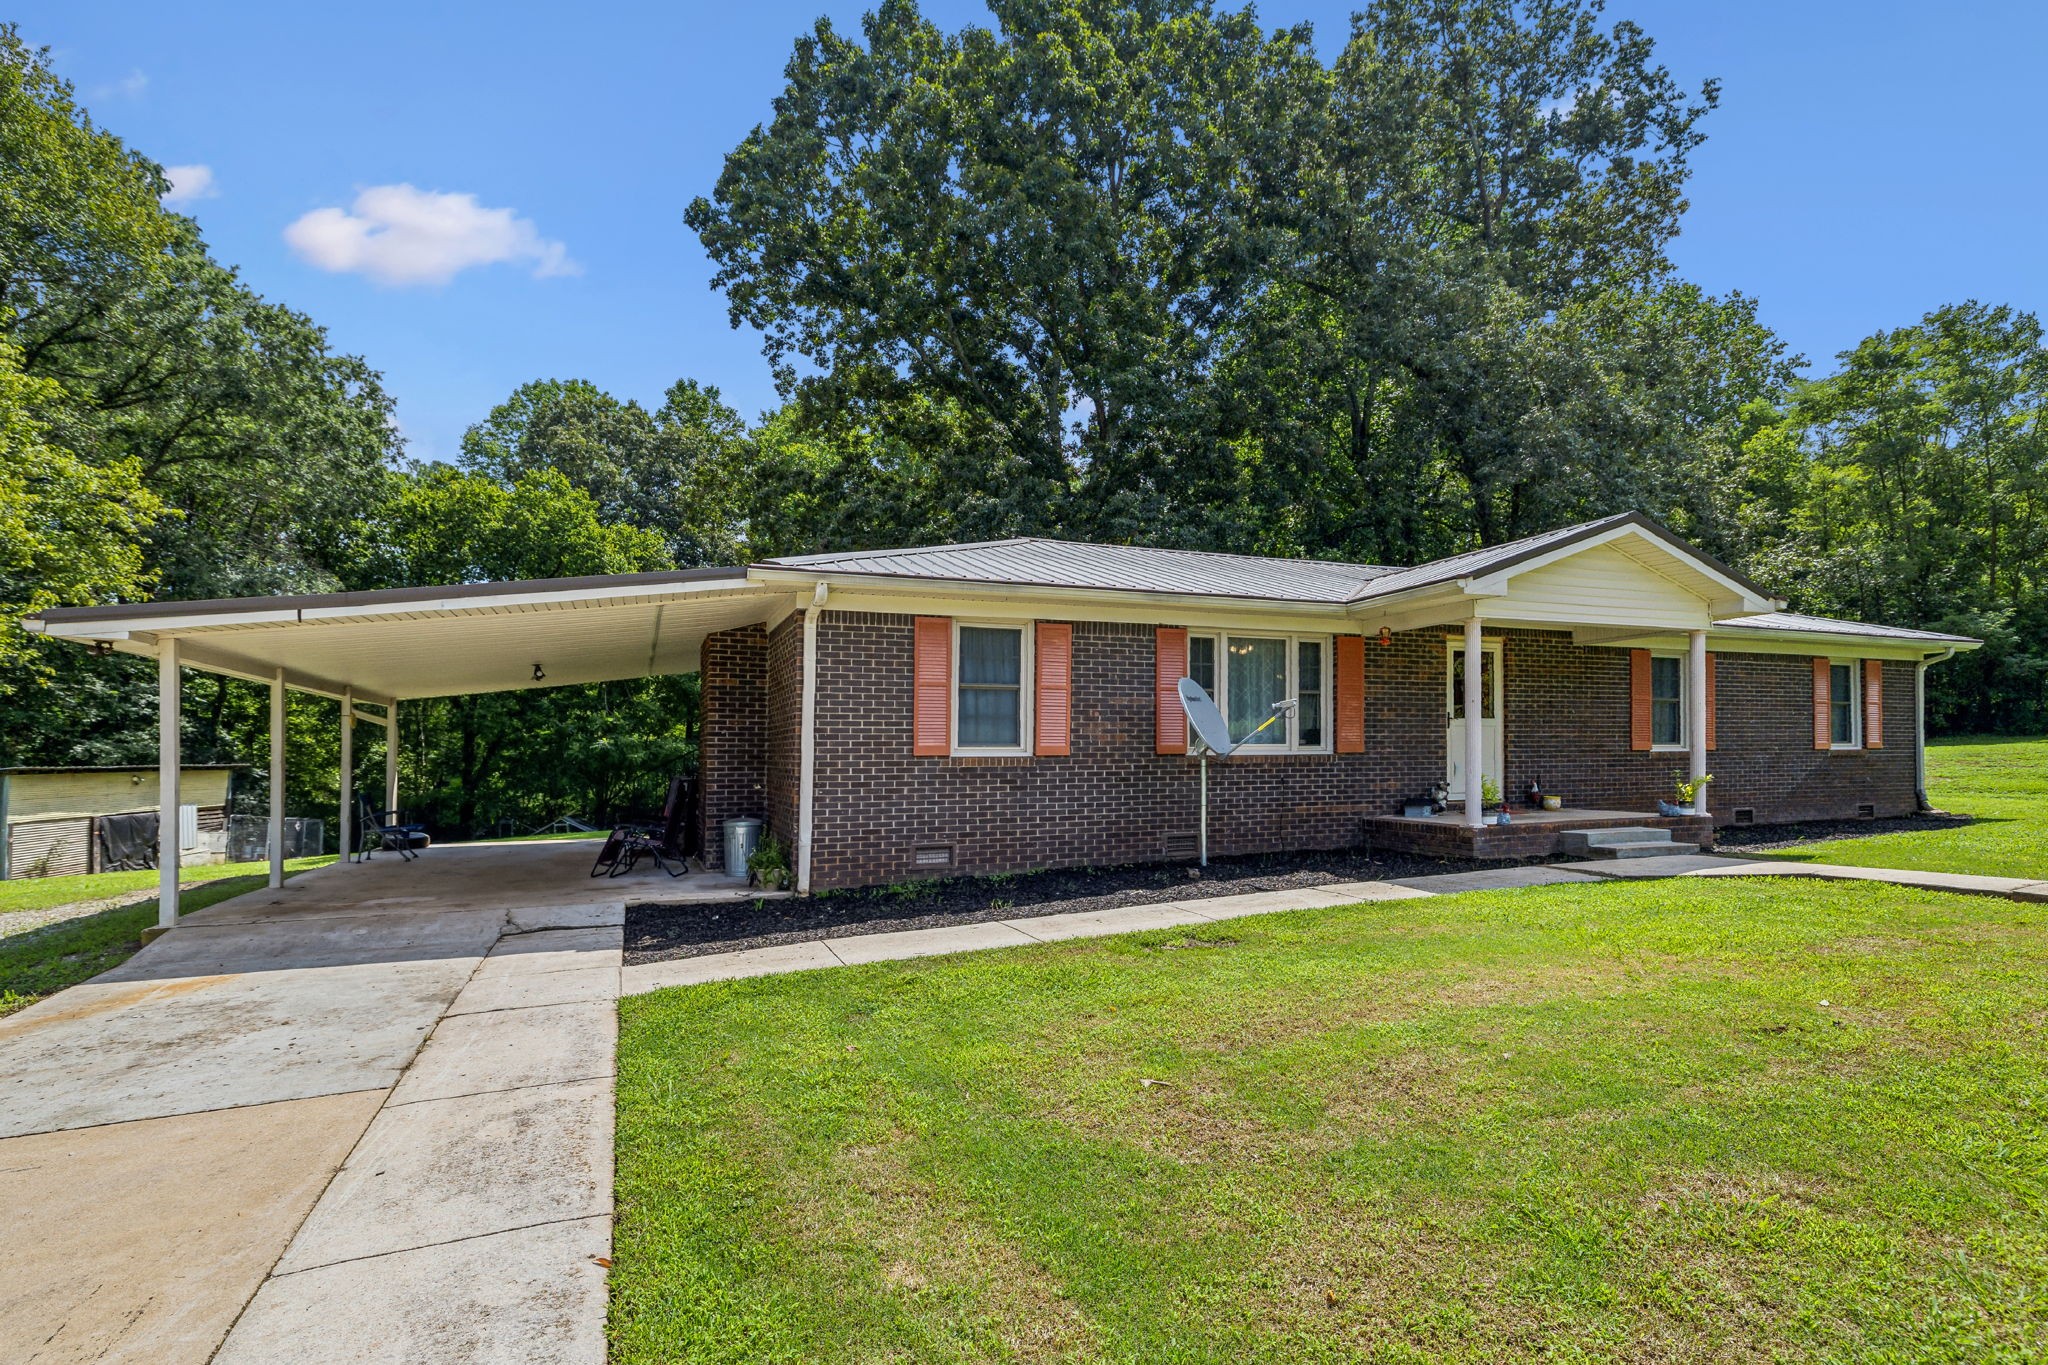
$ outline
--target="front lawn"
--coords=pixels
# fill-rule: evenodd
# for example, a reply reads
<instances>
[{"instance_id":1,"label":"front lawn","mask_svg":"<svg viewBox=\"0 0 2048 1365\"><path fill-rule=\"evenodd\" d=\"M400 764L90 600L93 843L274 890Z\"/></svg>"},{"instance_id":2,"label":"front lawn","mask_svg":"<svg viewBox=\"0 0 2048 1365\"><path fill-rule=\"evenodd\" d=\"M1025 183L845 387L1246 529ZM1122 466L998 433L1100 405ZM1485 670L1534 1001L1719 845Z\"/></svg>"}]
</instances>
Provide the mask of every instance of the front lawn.
<instances>
[{"instance_id":1,"label":"front lawn","mask_svg":"<svg viewBox=\"0 0 2048 1365\"><path fill-rule=\"evenodd\" d=\"M621 1002L613 1361L1138 1361L1875 1359L1976 1361L2048 1357L2048 907L1867 885L1726 881L1579 885L1303 912L1179 930L669 990Z\"/></svg>"},{"instance_id":2,"label":"front lawn","mask_svg":"<svg viewBox=\"0 0 2048 1365\"><path fill-rule=\"evenodd\" d=\"M2048 740L1983 737L1929 742L1927 749L1929 800L1938 808L1975 817L1973 823L1949 829L1905 832L1824 842L1774 855L1802 860L2013 877L2048 878Z\"/></svg>"},{"instance_id":3,"label":"front lawn","mask_svg":"<svg viewBox=\"0 0 2048 1365\"><path fill-rule=\"evenodd\" d=\"M130 893L157 889L159 870L147 869L37 878L0 880L0 914L49 909L74 903L114 899ZM180 887L189 887L199 883L268 874L267 861L188 866L180 870ZM336 860L330 855L287 860L287 869L291 872L328 864ZM6 932L6 922L0 919L0 933Z\"/></svg>"}]
</instances>

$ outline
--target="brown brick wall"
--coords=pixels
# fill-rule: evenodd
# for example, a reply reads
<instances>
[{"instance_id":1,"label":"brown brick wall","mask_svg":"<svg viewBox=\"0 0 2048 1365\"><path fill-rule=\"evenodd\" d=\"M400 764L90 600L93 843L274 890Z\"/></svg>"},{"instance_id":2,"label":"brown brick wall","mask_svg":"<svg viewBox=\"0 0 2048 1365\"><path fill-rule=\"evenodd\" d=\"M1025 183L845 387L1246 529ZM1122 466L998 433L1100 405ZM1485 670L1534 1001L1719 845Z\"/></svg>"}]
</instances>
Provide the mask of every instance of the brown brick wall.
<instances>
[{"instance_id":1,"label":"brown brick wall","mask_svg":"<svg viewBox=\"0 0 2048 1365\"><path fill-rule=\"evenodd\" d=\"M1709 810L1724 824L1738 807L1753 808L1760 824L1812 817L1853 816L1859 803L1873 803L1879 816L1909 814L1915 809L1913 665L1899 661L1884 664L1885 749L1862 751L1817 751L1812 748L1811 656L1716 653L1717 746L1709 755ZM1503 645L1505 791L1518 798L1532 777L1573 806L1631 810L1654 809L1654 800L1672 798L1673 776L1689 770L1688 751L1634 751L1629 748L1628 650L1577 647L1564 632L1507 631Z\"/></svg>"},{"instance_id":2,"label":"brown brick wall","mask_svg":"<svg viewBox=\"0 0 2048 1365\"><path fill-rule=\"evenodd\" d=\"M1069 756L990 759L914 758L911 751L911 619L906 616L826 611L820 625L813 887L888 883L932 872L913 863L919 846L951 847L951 872L980 873L1164 858L1170 836L1192 836L1197 824L1196 759L1153 753L1152 626L1074 622L1073 747ZM1359 755L1272 756L1211 763L1210 844L1213 854L1351 846L1361 839L1363 816L1393 812L1405 798L1443 779L1445 634L1419 630L1367 645L1366 753ZM1822 814L1851 815L1860 801L1893 815L1913 809L1912 668L1886 664L1886 750L1826 754L1810 748L1810 666L1805 656L1722 655L1718 667L1719 720L1711 807L1724 822L1738 805L1755 807L1759 823ZM1628 747L1627 651L1578 647L1562 632L1509 631L1505 633L1503 745L1508 792L1518 795L1532 774L1577 806L1649 810L1687 760L1683 753L1633 753Z\"/></svg>"},{"instance_id":3,"label":"brown brick wall","mask_svg":"<svg viewBox=\"0 0 2048 1365\"><path fill-rule=\"evenodd\" d=\"M1074 622L1072 752L1062 757L963 759L911 756L911 621L905 616L826 612L820 629L817 762L812 875L814 888L893 882L918 874L912 855L919 846L951 846L954 872L984 872L1153 860L1165 856L1168 836L1192 837L1197 828L1198 764L1193 757L1156 755L1153 746L1152 626ZM1210 848L1217 855L1274 849L1347 847L1361 840L1363 816L1389 808L1396 794L1424 789L1441 774L1440 752L1371 742L1363 755L1266 756L1211 763ZM1374 647L1368 669L1368 730L1383 733L1440 715L1441 663L1429 660L1430 638L1405 635L1388 651Z\"/></svg>"},{"instance_id":4,"label":"brown brick wall","mask_svg":"<svg viewBox=\"0 0 2048 1365\"><path fill-rule=\"evenodd\" d=\"M803 676L803 629L801 612L782 622L768 638L766 668L766 740L763 757L768 830L784 842L794 859L800 793L800 746Z\"/></svg>"},{"instance_id":5,"label":"brown brick wall","mask_svg":"<svg viewBox=\"0 0 2048 1365\"><path fill-rule=\"evenodd\" d=\"M753 625L707 636L701 651L701 726L699 744L700 822L706 866L723 867L723 820L738 817L769 818L767 759L769 735L769 641L762 626Z\"/></svg>"}]
</instances>

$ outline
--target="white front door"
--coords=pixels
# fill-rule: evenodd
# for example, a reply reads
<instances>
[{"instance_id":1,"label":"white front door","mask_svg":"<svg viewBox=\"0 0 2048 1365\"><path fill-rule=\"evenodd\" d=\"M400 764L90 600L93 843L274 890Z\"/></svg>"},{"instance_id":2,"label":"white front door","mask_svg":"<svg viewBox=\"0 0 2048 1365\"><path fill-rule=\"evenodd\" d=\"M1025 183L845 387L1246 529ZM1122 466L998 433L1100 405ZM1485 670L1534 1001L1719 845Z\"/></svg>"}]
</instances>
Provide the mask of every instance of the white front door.
<instances>
[{"instance_id":1,"label":"white front door","mask_svg":"<svg viewBox=\"0 0 2048 1365\"><path fill-rule=\"evenodd\" d=\"M1464 689L1465 649L1461 641L1449 642L1446 679L1446 781L1451 802L1465 800L1465 716ZM1500 718L1501 677L1500 644L1496 642L1482 644L1481 684L1484 776L1492 778L1498 788L1503 772Z\"/></svg>"}]
</instances>

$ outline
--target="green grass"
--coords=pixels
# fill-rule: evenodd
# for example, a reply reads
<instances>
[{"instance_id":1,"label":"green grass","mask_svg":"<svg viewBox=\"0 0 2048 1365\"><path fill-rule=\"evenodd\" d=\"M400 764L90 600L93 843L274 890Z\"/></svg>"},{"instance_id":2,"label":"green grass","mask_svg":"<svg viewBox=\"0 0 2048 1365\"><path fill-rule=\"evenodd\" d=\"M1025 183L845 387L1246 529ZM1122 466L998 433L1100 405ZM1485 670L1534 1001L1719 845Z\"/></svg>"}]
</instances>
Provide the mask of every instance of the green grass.
<instances>
[{"instance_id":1,"label":"green grass","mask_svg":"<svg viewBox=\"0 0 2048 1365\"><path fill-rule=\"evenodd\" d=\"M155 897L0 939L0 1018L26 1007L44 997L117 966L141 948L141 933L158 920L158 901ZM267 885L268 865L247 863L184 869L186 874L226 872L180 892L180 913L184 915ZM74 883L98 883L150 874L114 873L41 880ZM287 860L287 876L335 861L332 856ZM98 889L48 903L53 905L120 894L116 889ZM41 907L13 905L14 911ZM0 882L0 888L12 888L16 883Z\"/></svg>"},{"instance_id":2,"label":"green grass","mask_svg":"<svg viewBox=\"0 0 2048 1365\"><path fill-rule=\"evenodd\" d=\"M1927 749L1929 798L1937 808L1977 817L1972 824L1951 829L1905 832L1819 843L1777 854L1799 860L2015 877L2048 879L2048 739L1973 738L1930 742Z\"/></svg>"},{"instance_id":3,"label":"green grass","mask_svg":"<svg viewBox=\"0 0 2048 1365\"><path fill-rule=\"evenodd\" d=\"M158 871L154 869L65 876L0 880L0 916L10 912L42 910L80 902L107 899L138 891L155 889L158 885ZM181 885L268 874L268 862L246 862L194 866L181 869ZM330 856L287 860L287 870L294 871L328 864L335 860Z\"/></svg>"},{"instance_id":4,"label":"green grass","mask_svg":"<svg viewBox=\"0 0 2048 1365\"><path fill-rule=\"evenodd\" d=\"M1884 1360L2048 1360L2048 907L1874 886L1762 881L1576 885L1305 912L1116 938L675 989L622 1001L611 1332L617 1365L710 1361Z\"/></svg>"}]
</instances>

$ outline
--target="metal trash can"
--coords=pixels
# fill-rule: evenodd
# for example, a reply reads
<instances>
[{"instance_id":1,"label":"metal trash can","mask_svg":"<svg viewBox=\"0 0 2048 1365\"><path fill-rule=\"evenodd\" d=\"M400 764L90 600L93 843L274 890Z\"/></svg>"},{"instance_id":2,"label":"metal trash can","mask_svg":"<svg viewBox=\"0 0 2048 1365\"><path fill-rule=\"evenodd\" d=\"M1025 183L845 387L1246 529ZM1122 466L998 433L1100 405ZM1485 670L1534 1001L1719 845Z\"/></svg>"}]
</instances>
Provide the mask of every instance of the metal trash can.
<instances>
[{"instance_id":1,"label":"metal trash can","mask_svg":"<svg viewBox=\"0 0 2048 1365\"><path fill-rule=\"evenodd\" d=\"M754 818L732 818L723 822L724 848L724 865L727 875L742 876L747 874L749 860L759 846L764 826L762 820Z\"/></svg>"}]
</instances>

